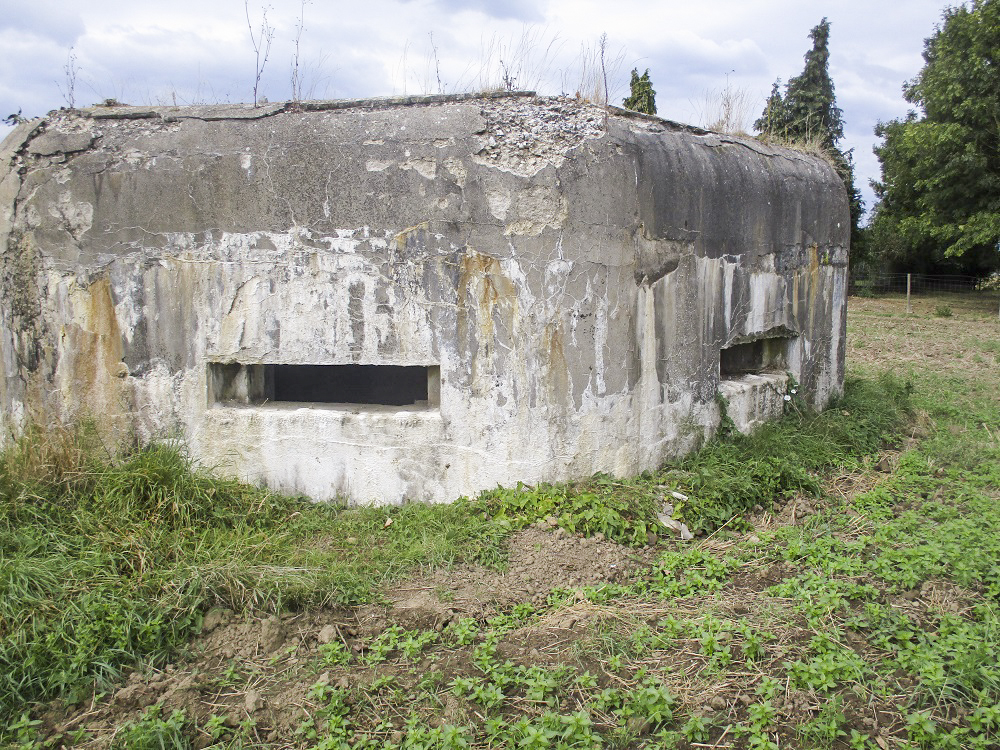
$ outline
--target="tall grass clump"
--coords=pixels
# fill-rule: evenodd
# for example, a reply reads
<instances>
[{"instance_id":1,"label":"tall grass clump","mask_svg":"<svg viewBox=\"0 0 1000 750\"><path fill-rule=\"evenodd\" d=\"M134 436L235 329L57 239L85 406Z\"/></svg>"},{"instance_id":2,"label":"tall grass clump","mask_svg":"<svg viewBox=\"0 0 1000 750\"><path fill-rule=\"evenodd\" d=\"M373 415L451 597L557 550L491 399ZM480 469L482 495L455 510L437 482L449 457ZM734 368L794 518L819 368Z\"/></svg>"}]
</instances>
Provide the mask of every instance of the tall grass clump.
<instances>
[{"instance_id":1,"label":"tall grass clump","mask_svg":"<svg viewBox=\"0 0 1000 750\"><path fill-rule=\"evenodd\" d=\"M725 88L706 90L700 101L696 103L698 121L701 126L712 131L729 134L746 136L750 129L752 120L751 112L756 100L747 89L734 87L727 81Z\"/></svg>"},{"instance_id":2,"label":"tall grass clump","mask_svg":"<svg viewBox=\"0 0 1000 750\"><path fill-rule=\"evenodd\" d=\"M225 547L231 561L245 561L251 542L259 542L301 503L232 481L216 479L195 470L187 457L176 449L156 445L115 461L94 451L85 432L60 429L47 432L31 430L0 457L0 721L19 706L59 696L73 698L116 679L124 666L144 660L162 661L193 632L205 603L227 597L226 585L236 581L212 574L211 564L200 574L194 567L207 561L204 549Z\"/></svg>"},{"instance_id":3,"label":"tall grass clump","mask_svg":"<svg viewBox=\"0 0 1000 750\"><path fill-rule=\"evenodd\" d=\"M213 605L251 612L273 612L312 606L355 604L377 598L380 584L420 565L445 565L468 557L497 564L506 530L458 506L445 507L414 504L396 508L350 508L287 497L200 470L178 447L154 444L114 458L87 431L59 429L52 431L32 430L0 455L0 726L32 704L56 698L73 701L114 685L124 671L142 663L165 663L200 627L201 615Z\"/></svg>"}]
</instances>

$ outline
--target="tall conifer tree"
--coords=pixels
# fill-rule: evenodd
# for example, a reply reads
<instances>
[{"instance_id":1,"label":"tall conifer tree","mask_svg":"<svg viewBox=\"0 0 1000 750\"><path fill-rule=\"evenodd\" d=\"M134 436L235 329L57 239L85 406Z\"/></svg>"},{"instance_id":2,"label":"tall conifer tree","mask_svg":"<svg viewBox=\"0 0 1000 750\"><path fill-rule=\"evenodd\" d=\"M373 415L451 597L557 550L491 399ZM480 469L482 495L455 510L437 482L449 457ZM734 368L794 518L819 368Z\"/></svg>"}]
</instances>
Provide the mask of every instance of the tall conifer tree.
<instances>
[{"instance_id":1,"label":"tall conifer tree","mask_svg":"<svg viewBox=\"0 0 1000 750\"><path fill-rule=\"evenodd\" d=\"M628 109L652 115L656 115L655 91L652 87L648 68L641 77L636 69L632 69L630 85L630 95L623 102L623 106Z\"/></svg>"},{"instance_id":2,"label":"tall conifer tree","mask_svg":"<svg viewBox=\"0 0 1000 750\"><path fill-rule=\"evenodd\" d=\"M804 56L804 68L800 74L789 79L782 96L780 78L775 82L761 116L754 124L754 128L765 137L787 142L817 145L829 154L848 191L852 225L852 245L860 239L859 225L863 208L860 192L854 187L852 153L839 150L838 143L843 137L843 122L841 108L837 107L833 82L829 74L829 47L830 23L824 18L809 34L814 46Z\"/></svg>"}]
</instances>

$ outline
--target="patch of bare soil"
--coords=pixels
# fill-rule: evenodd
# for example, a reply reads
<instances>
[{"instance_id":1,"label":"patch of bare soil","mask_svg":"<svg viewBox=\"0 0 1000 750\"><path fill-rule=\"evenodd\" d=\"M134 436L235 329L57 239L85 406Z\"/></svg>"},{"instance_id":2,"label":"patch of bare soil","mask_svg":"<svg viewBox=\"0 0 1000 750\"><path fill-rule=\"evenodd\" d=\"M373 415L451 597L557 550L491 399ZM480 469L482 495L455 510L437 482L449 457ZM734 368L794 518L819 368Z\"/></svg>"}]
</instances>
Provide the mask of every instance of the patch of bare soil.
<instances>
[{"instance_id":1,"label":"patch of bare soil","mask_svg":"<svg viewBox=\"0 0 1000 750\"><path fill-rule=\"evenodd\" d=\"M544 522L516 534L511 538L508 568L502 572L476 566L465 566L435 571L422 578L413 579L387 594L396 612L421 621L433 620L439 624L443 618L472 617L483 619L520 602L543 603L552 589L597 585L624 581L641 568L648 567L654 555L650 547L638 550L621 546L598 537L584 538L569 534Z\"/></svg>"}]
</instances>

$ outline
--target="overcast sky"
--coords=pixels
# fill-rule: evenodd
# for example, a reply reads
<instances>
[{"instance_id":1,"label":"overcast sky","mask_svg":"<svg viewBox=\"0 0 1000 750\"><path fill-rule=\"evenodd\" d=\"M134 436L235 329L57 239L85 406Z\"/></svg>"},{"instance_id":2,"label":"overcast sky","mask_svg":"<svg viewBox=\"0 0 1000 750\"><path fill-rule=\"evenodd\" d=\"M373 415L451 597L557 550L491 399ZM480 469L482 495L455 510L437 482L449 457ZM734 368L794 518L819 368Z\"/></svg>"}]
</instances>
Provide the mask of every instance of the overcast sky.
<instances>
[{"instance_id":1,"label":"overcast sky","mask_svg":"<svg viewBox=\"0 0 1000 750\"><path fill-rule=\"evenodd\" d=\"M305 97L338 98L438 92L445 92L474 90L502 84L501 59L518 87L556 94L577 92L605 32L612 104L622 103L631 69L650 70L660 116L704 126L714 118L714 104L726 88L746 101L746 128L759 115L773 81L798 74L811 43L807 33L825 16L831 21L830 69L845 122L845 147L854 149L859 181L869 209L873 198L867 182L880 174L873 152L875 122L905 115L909 106L901 97L901 85L921 70L923 42L939 21L947 0L704 0L402 0L328 1L272 0L265 6L274 37L259 93L274 102L290 98L296 25L304 17L299 54ZM0 118L19 110L31 117L68 104L71 92L77 106L87 106L111 97L130 104L153 104L251 101L257 69L243 0L0 0ZM263 2L251 0L249 10L254 29L259 32ZM78 70L74 86L68 83L67 66Z\"/></svg>"}]
</instances>

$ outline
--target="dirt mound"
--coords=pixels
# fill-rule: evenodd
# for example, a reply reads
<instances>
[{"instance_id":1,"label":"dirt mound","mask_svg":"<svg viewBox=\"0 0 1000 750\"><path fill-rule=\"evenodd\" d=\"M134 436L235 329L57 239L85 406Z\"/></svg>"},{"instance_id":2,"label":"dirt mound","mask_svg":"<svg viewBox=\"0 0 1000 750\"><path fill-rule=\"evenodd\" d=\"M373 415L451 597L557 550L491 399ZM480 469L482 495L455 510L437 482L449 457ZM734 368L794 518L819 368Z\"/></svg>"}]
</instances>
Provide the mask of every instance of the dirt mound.
<instances>
[{"instance_id":1,"label":"dirt mound","mask_svg":"<svg viewBox=\"0 0 1000 750\"><path fill-rule=\"evenodd\" d=\"M638 569L649 565L654 555L650 548L636 550L605 541L601 537L581 538L542 522L534 527L515 534L510 541L508 568L503 572L476 566L464 566L439 570L408 582L387 593L397 616L425 627L442 623L442 618L465 617L485 618L519 602L542 603L553 588L568 588L624 581Z\"/></svg>"}]
</instances>

